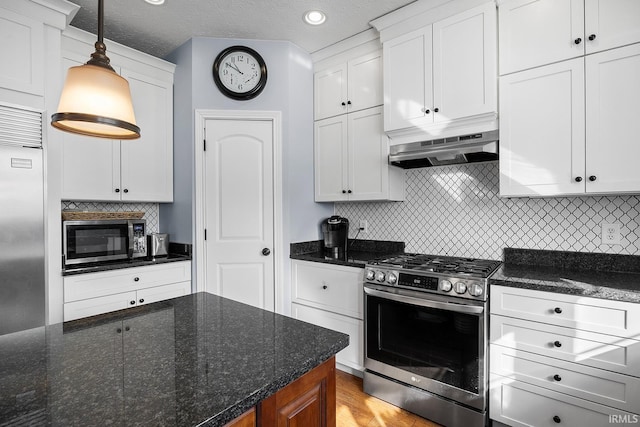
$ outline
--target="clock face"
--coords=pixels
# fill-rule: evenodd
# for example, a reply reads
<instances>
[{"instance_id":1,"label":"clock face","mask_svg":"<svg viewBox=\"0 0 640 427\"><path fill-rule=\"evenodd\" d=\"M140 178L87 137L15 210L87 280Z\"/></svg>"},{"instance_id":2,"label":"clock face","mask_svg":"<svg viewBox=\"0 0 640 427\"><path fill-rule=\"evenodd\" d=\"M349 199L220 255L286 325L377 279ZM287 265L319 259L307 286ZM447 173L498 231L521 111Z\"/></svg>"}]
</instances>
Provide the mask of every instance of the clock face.
<instances>
[{"instance_id":1,"label":"clock face","mask_svg":"<svg viewBox=\"0 0 640 427\"><path fill-rule=\"evenodd\" d=\"M235 99L244 100L253 98L261 92L266 83L266 66L261 56L256 52L248 47L240 46L233 46L222 51L215 60L213 70L213 76L217 86L226 95Z\"/></svg>"}]
</instances>

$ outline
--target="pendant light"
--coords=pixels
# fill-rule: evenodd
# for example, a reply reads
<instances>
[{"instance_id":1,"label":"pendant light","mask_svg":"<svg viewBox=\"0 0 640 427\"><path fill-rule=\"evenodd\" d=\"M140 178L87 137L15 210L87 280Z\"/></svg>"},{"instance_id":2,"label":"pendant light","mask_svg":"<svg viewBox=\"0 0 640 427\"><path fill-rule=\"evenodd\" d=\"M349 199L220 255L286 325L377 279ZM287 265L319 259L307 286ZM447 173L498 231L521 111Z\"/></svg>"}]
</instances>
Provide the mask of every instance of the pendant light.
<instances>
[{"instance_id":1,"label":"pendant light","mask_svg":"<svg viewBox=\"0 0 640 427\"><path fill-rule=\"evenodd\" d=\"M140 129L136 124L128 81L114 71L106 54L106 47L103 42L104 0L98 0L98 39L95 45L95 52L91 55L91 59L84 65L71 67L68 71L65 83L58 106L58 112L52 115L52 126L68 132L97 137L117 139L135 139L140 137Z\"/></svg>"}]
</instances>

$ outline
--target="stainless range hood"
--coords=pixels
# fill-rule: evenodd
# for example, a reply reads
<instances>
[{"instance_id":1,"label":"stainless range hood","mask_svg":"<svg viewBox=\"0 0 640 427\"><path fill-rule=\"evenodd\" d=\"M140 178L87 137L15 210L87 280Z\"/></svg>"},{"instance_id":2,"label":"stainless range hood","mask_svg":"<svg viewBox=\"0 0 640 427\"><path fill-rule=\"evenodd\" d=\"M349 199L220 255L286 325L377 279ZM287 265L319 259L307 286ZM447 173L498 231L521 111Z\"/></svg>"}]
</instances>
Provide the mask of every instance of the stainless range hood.
<instances>
[{"instance_id":1,"label":"stainless range hood","mask_svg":"<svg viewBox=\"0 0 640 427\"><path fill-rule=\"evenodd\" d=\"M434 166L498 160L498 143L499 135L498 130L469 134L460 136L394 145L390 146L389 164L406 169Z\"/></svg>"}]
</instances>

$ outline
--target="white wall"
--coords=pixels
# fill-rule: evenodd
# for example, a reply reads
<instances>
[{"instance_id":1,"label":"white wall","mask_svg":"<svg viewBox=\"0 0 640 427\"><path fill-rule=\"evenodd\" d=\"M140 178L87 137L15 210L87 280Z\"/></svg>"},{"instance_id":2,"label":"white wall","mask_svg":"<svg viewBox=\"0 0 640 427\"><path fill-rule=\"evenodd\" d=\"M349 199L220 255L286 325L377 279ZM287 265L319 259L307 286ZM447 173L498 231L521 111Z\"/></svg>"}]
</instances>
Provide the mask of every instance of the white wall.
<instances>
[{"instance_id":1,"label":"white wall","mask_svg":"<svg viewBox=\"0 0 640 427\"><path fill-rule=\"evenodd\" d=\"M289 279L288 244L297 241L319 239L319 222L333 213L333 204L314 204L313 173L313 71L310 55L289 42L206 38L194 38L170 54L167 59L176 64L174 106L174 203L160 205L160 228L170 233L174 242L193 243L194 205L193 195L194 183L194 111L198 109L259 110L282 112L283 160L283 220L284 228L281 232L285 247L282 283L275 286L282 286L283 306L288 312L290 298ZM266 87L258 97L247 101L239 101L228 98L221 94L215 85L212 75L213 60L221 50L236 44L251 47L261 54L267 64L268 78Z\"/></svg>"}]
</instances>

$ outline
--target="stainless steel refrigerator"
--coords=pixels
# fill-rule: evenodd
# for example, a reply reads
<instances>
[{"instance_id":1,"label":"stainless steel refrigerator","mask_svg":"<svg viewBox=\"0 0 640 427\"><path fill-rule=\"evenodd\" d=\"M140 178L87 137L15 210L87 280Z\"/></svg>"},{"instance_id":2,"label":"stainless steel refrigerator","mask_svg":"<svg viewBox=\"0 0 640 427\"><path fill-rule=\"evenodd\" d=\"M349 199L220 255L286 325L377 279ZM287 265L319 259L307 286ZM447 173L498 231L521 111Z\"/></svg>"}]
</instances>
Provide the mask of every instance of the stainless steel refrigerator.
<instances>
[{"instance_id":1,"label":"stainless steel refrigerator","mask_svg":"<svg viewBox=\"0 0 640 427\"><path fill-rule=\"evenodd\" d=\"M42 121L40 112L0 105L0 335L41 326L45 323L44 222L44 198L42 132Z\"/></svg>"}]
</instances>

